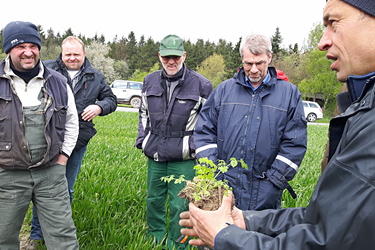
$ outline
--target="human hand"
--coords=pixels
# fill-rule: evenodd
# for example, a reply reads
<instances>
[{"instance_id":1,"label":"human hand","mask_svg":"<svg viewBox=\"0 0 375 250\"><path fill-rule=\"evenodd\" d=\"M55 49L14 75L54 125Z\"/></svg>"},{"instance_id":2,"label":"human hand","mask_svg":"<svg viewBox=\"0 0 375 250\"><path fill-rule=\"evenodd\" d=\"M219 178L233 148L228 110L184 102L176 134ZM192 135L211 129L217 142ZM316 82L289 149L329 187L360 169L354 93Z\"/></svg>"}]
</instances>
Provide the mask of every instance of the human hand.
<instances>
[{"instance_id":1,"label":"human hand","mask_svg":"<svg viewBox=\"0 0 375 250\"><path fill-rule=\"evenodd\" d=\"M216 211L204 211L197 208L194 204L190 203L189 208L190 212L184 212L180 214L181 220L180 221L180 225L188 228L181 229L181 234L186 235L193 237L197 237L200 239L193 239L189 241L189 244L198 246L207 245L213 248L216 235L224 228L228 226L228 224L234 224L242 228L246 228L242 213L242 211L236 208L231 209L232 205L233 198L233 194L230 192L228 197L223 198L222 206Z\"/></svg>"},{"instance_id":2,"label":"human hand","mask_svg":"<svg viewBox=\"0 0 375 250\"><path fill-rule=\"evenodd\" d=\"M238 209L237 207L233 207L232 212L232 214L233 224L243 229L246 229L246 226L242 210Z\"/></svg>"},{"instance_id":3,"label":"human hand","mask_svg":"<svg viewBox=\"0 0 375 250\"><path fill-rule=\"evenodd\" d=\"M87 106L83 111L83 113L81 115L83 120L86 121L91 121L91 120L102 112L102 110L100 106L95 104L94 104Z\"/></svg>"},{"instance_id":4,"label":"human hand","mask_svg":"<svg viewBox=\"0 0 375 250\"><path fill-rule=\"evenodd\" d=\"M56 162L58 164L62 165L66 165L68 160L68 156L67 158L64 154L60 154L58 157L58 158Z\"/></svg>"}]
</instances>

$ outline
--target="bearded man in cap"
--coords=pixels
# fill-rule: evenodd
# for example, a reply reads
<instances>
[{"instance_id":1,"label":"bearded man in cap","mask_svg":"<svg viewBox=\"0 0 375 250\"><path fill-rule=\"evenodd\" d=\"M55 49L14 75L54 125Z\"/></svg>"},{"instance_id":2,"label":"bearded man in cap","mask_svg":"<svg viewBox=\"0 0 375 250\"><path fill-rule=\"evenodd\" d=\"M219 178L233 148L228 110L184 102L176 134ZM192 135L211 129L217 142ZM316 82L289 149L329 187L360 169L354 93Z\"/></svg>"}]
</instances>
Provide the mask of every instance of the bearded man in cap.
<instances>
[{"instance_id":1,"label":"bearded man in cap","mask_svg":"<svg viewBox=\"0 0 375 250\"><path fill-rule=\"evenodd\" d=\"M175 35L168 35L161 41L159 55L163 68L146 76L142 88L142 101L139 111L139 121L138 134L135 146L143 151L148 158L147 198L146 203L146 216L148 228L148 235L154 237L157 244L162 243L169 246L167 248L188 249L187 241L180 235L179 214L187 209L188 201L177 196L179 192L185 184L166 183L161 181L161 177L173 175L177 177L184 175L186 180L192 180L195 174L194 168L195 149L193 143L192 136L199 112L212 90L212 85L210 81L194 71L186 67L185 62L186 55L181 38ZM166 203L169 195L169 232L166 231Z\"/></svg>"},{"instance_id":2,"label":"bearded man in cap","mask_svg":"<svg viewBox=\"0 0 375 250\"><path fill-rule=\"evenodd\" d=\"M326 28L318 46L320 50L327 51L327 59L333 60L331 69L337 71L337 80L347 83L348 91L340 94L337 101L342 114L332 119L330 123L328 164L317 183L307 208L289 208L281 210L243 211L236 209L231 210L231 195L223 199L222 207L214 212L203 211L191 204L189 206L190 212L181 213L181 225L195 229L182 229L182 233L200 238L189 242L193 245L201 245L206 244L217 249L238 249L299 250L303 249L316 250L351 250L356 249L367 250L374 249L375 243L374 231L375 219L375 118L375 2L371 0L328 0L322 17Z\"/></svg>"},{"instance_id":3,"label":"bearded man in cap","mask_svg":"<svg viewBox=\"0 0 375 250\"><path fill-rule=\"evenodd\" d=\"M17 21L8 24L3 31L3 48L8 57L0 63L0 229L0 250L7 250L19 249L19 235L25 215L31 201L39 213L42 230L45 235L45 241L48 249L74 250L79 248L72 216L65 172L65 167L69 156L74 148L78 134L78 117L73 94L67 84L66 78L54 71L46 68L39 58L41 43L37 28L33 23Z\"/></svg>"}]
</instances>

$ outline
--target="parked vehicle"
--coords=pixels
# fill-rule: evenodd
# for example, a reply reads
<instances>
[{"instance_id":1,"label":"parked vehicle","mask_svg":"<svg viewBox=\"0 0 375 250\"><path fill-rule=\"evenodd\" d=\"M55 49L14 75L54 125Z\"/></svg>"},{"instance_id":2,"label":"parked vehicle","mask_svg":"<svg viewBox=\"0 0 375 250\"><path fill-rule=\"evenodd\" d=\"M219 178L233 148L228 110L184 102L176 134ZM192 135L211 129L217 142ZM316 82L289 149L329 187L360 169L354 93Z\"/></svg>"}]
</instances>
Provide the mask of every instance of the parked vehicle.
<instances>
[{"instance_id":1,"label":"parked vehicle","mask_svg":"<svg viewBox=\"0 0 375 250\"><path fill-rule=\"evenodd\" d=\"M125 80L116 80L110 85L114 94L116 95L118 103L125 104L129 104L134 108L139 108L141 103L141 96L142 82L131 81Z\"/></svg>"},{"instance_id":2,"label":"parked vehicle","mask_svg":"<svg viewBox=\"0 0 375 250\"><path fill-rule=\"evenodd\" d=\"M305 117L308 122L314 122L318 119L322 119L323 118L323 114L322 109L319 105L318 103L309 101L303 101L304 111Z\"/></svg>"}]
</instances>

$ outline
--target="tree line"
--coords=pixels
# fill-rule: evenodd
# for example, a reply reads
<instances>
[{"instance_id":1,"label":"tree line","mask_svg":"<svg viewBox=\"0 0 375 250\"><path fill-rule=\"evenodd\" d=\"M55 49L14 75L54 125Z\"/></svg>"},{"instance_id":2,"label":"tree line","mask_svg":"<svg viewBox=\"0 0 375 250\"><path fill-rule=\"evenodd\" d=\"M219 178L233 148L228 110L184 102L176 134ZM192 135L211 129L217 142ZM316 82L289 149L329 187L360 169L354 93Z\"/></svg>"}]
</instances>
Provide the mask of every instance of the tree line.
<instances>
[{"instance_id":1,"label":"tree line","mask_svg":"<svg viewBox=\"0 0 375 250\"><path fill-rule=\"evenodd\" d=\"M62 34L54 32L51 28L44 32L42 25L38 25L42 46L39 57L44 60L57 58L61 51L61 43L67 37L73 35L77 36L85 43L87 56L93 66L102 72L108 84L117 79L128 79L140 81L148 74L161 68L158 56L160 41L154 41L151 37L147 39L142 35L138 42L134 32L130 32L127 37L116 37L111 41L106 43L104 35L88 38L81 34L75 35L70 28ZM329 66L330 62L325 57L326 52L322 52L317 49L317 45L324 31L324 26L320 22L311 29L306 43L300 48L297 43L286 48L282 46L283 39L278 27L271 39L273 54L271 65L284 72L292 83L298 86L304 99L312 99L321 103L326 114L332 115L335 104L335 96L339 91L341 84L336 79L335 73L330 71ZM185 62L188 67L200 73L212 81L214 88L223 81L232 77L242 65L239 50L242 39L241 37L235 45L221 38L217 43L199 39L194 42L184 39L184 47L187 54ZM6 56L1 46L0 59L4 59ZM3 38L1 29L0 34L0 41L2 45Z\"/></svg>"}]
</instances>

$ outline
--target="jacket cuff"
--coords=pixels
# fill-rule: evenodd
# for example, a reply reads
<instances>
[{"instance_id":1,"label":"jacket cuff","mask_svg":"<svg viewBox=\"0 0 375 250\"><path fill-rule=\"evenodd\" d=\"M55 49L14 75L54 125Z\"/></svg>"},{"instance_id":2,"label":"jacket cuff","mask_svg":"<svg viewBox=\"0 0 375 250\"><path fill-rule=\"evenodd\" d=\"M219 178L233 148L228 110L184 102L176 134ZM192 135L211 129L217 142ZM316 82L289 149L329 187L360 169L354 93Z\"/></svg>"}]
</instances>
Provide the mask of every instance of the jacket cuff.
<instances>
[{"instance_id":1,"label":"jacket cuff","mask_svg":"<svg viewBox=\"0 0 375 250\"><path fill-rule=\"evenodd\" d=\"M285 177L284 175L283 175L278 171L274 169L270 169L266 171L266 175L275 186L282 190L287 189L293 198L294 199L297 197L296 194Z\"/></svg>"},{"instance_id":2,"label":"jacket cuff","mask_svg":"<svg viewBox=\"0 0 375 250\"><path fill-rule=\"evenodd\" d=\"M59 153L67 157L68 158L71 156L62 151L59 152Z\"/></svg>"}]
</instances>

